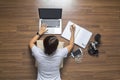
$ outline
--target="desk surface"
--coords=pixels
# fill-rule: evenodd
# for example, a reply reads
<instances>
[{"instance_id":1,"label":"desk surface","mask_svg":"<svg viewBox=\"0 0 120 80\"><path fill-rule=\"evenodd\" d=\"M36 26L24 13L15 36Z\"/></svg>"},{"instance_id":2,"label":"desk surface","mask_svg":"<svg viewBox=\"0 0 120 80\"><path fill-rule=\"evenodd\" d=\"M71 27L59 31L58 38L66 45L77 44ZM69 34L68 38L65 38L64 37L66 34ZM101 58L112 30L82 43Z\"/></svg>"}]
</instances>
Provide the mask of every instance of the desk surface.
<instances>
[{"instance_id":1,"label":"desk surface","mask_svg":"<svg viewBox=\"0 0 120 80\"><path fill-rule=\"evenodd\" d=\"M38 18L39 20L38 12L38 8L50 7L55 8L63 8L62 20L62 24L63 28L64 29L68 21L70 20L75 23L93 32L94 34L99 33L102 35L102 44L99 49L100 51L99 57L95 57L91 56L87 53L87 50L84 50L83 60L80 64L76 64L74 60L70 57L69 57L65 60L64 67L61 71L62 80L115 80L119 80L120 78L120 48L120 16L120 0L0 0L0 80L36 80L37 73L35 68L34 65L34 59L30 53L30 49L28 48L28 44L31 38L35 35L38 30ZM59 39L60 41L64 41L66 46L70 43L68 41L60 37L60 35L56 35ZM44 35L41 39L43 39L43 38L48 35ZM73 48L75 49L78 47L76 46ZM90 39L93 40L93 37Z\"/></svg>"}]
</instances>

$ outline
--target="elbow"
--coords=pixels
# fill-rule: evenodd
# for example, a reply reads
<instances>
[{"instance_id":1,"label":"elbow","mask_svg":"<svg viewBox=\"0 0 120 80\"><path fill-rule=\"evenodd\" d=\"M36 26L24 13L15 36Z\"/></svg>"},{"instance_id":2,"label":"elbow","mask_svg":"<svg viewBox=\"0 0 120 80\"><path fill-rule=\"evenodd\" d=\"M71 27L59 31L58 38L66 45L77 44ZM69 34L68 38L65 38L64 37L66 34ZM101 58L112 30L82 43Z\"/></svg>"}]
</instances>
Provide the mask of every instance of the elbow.
<instances>
[{"instance_id":1,"label":"elbow","mask_svg":"<svg viewBox=\"0 0 120 80\"><path fill-rule=\"evenodd\" d=\"M71 50L72 49L74 45L74 43L69 45L71 46Z\"/></svg>"},{"instance_id":2,"label":"elbow","mask_svg":"<svg viewBox=\"0 0 120 80\"><path fill-rule=\"evenodd\" d=\"M32 44L32 41L29 41L29 45Z\"/></svg>"},{"instance_id":3,"label":"elbow","mask_svg":"<svg viewBox=\"0 0 120 80\"><path fill-rule=\"evenodd\" d=\"M34 44L31 40L29 43L30 48L32 48Z\"/></svg>"}]
</instances>

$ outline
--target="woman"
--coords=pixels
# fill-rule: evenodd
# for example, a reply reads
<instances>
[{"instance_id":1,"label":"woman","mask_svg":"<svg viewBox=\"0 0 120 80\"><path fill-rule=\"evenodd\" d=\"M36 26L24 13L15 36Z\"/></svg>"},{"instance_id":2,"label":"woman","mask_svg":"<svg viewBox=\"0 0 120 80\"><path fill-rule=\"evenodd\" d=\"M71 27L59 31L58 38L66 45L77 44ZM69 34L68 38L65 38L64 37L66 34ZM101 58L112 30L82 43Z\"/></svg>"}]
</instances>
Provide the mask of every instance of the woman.
<instances>
[{"instance_id":1,"label":"woman","mask_svg":"<svg viewBox=\"0 0 120 80\"><path fill-rule=\"evenodd\" d=\"M70 53L71 49L72 50L74 43L74 36L75 26L73 25L72 24L70 30L71 32L71 36L70 40L69 45L68 45L65 47L61 49L57 49L57 48L59 41L56 36L47 36L43 41L44 47L44 51L43 51L35 45L35 43L39 37L40 38L47 30L46 29L46 25L42 25L39 31L31 40L29 44L30 47L32 51L32 53L38 63L38 71L37 80L61 80L59 68L60 64L63 59L63 58L67 57L67 54Z\"/></svg>"}]
</instances>

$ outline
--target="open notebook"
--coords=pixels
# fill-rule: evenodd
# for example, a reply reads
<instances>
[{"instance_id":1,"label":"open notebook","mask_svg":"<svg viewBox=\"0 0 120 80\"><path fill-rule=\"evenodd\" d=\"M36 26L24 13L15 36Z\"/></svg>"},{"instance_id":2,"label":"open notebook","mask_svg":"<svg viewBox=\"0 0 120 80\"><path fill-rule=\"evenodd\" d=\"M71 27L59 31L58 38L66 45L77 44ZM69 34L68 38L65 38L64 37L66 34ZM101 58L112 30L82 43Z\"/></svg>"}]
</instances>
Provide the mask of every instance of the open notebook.
<instances>
[{"instance_id":1,"label":"open notebook","mask_svg":"<svg viewBox=\"0 0 120 80\"><path fill-rule=\"evenodd\" d=\"M75 23L76 28L75 29L75 33L74 38L75 36L75 42L74 43L83 48L85 48L92 35L92 32L89 31L84 28L83 28L80 26L76 24ZM61 36L66 39L69 40L70 40L71 34L70 29L71 25L75 24L74 23L70 21L66 24L68 25L66 26L64 31L63 32Z\"/></svg>"},{"instance_id":2,"label":"open notebook","mask_svg":"<svg viewBox=\"0 0 120 80\"><path fill-rule=\"evenodd\" d=\"M43 40L37 40L37 46L43 50L44 49L43 44ZM59 48L63 48L64 46L64 42L59 42L58 47ZM61 68L63 68L63 62L62 60L60 67ZM37 67L37 62L35 62L35 66Z\"/></svg>"}]
</instances>

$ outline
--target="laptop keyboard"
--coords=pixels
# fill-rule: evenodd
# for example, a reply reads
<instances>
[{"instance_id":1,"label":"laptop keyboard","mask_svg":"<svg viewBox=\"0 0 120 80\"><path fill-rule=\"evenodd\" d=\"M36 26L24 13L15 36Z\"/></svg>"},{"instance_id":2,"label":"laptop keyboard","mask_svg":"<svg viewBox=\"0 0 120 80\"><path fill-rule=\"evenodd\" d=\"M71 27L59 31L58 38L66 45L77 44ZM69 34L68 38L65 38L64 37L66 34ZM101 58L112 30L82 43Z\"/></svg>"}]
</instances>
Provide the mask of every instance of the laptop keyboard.
<instances>
[{"instance_id":1,"label":"laptop keyboard","mask_svg":"<svg viewBox=\"0 0 120 80\"><path fill-rule=\"evenodd\" d=\"M59 27L60 25L60 20L48 20L42 19L41 22L43 24L47 24L47 27Z\"/></svg>"}]
</instances>

